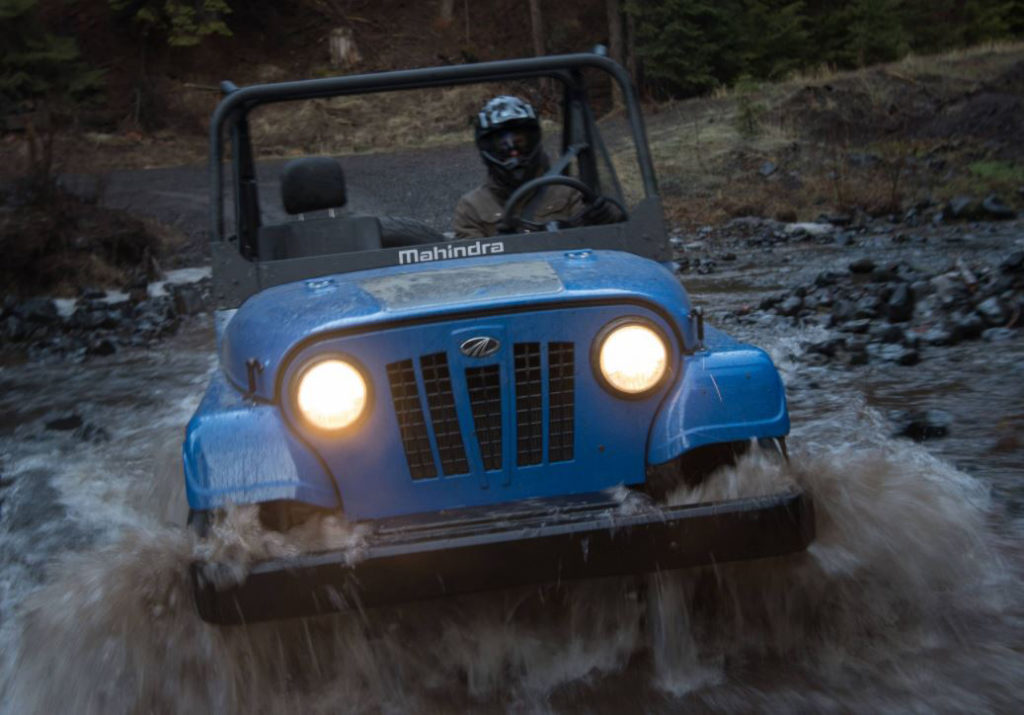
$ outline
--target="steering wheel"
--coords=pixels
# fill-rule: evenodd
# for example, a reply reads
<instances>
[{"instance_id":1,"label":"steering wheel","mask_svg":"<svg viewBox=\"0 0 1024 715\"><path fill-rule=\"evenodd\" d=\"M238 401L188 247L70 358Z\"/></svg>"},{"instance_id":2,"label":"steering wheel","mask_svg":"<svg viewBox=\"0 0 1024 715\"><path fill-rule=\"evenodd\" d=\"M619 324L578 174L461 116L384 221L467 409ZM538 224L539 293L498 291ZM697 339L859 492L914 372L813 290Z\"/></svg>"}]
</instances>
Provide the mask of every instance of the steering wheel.
<instances>
[{"instance_id":1,"label":"steering wheel","mask_svg":"<svg viewBox=\"0 0 1024 715\"><path fill-rule=\"evenodd\" d=\"M521 185L509 196L503 208L503 218L499 226L499 232L515 233L521 226L533 231L542 231L546 229L546 224L522 217L518 212L522 210L519 205L527 195L541 187L549 185L566 185L580 192L586 205L584 209L568 219L561 219L560 223L571 225L578 225L586 211L601 197L586 184L578 179L560 174L552 174L538 177ZM605 195L604 200L612 203L621 211L624 220L628 218L628 213L619 200Z\"/></svg>"}]
</instances>

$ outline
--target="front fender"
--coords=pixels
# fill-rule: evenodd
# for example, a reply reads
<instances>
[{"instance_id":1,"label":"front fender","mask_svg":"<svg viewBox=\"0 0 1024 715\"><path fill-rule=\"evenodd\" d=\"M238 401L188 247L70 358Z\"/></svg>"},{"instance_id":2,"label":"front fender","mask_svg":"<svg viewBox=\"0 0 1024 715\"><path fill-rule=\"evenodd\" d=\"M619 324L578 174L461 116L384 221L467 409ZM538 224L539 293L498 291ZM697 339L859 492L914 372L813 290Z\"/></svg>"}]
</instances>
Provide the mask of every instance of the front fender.
<instances>
[{"instance_id":1,"label":"front fender","mask_svg":"<svg viewBox=\"0 0 1024 715\"><path fill-rule=\"evenodd\" d=\"M707 349L684 358L681 378L663 403L652 425L648 445L648 464L661 464L697 447L713 443L786 436L790 426L784 388L780 377L770 357L761 349L734 341L709 327Z\"/></svg>"},{"instance_id":2,"label":"front fender","mask_svg":"<svg viewBox=\"0 0 1024 715\"><path fill-rule=\"evenodd\" d=\"M202 403L186 429L183 454L187 498L191 509L206 510L233 504L250 503L281 499L297 500L328 508L341 507L333 479L319 458L286 427L277 406L257 403L245 399L219 372L212 381Z\"/></svg>"}]
</instances>

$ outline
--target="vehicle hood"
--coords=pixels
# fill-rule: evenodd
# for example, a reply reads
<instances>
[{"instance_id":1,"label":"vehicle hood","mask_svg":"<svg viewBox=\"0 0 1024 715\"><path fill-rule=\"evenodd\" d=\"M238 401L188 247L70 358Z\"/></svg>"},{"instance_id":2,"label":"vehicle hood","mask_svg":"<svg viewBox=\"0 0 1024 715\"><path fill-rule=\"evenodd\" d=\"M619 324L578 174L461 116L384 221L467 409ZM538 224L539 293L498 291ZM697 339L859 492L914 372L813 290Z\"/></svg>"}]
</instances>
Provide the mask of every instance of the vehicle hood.
<instances>
[{"instance_id":1,"label":"vehicle hood","mask_svg":"<svg viewBox=\"0 0 1024 715\"><path fill-rule=\"evenodd\" d=\"M277 373L293 349L316 338L350 330L362 332L397 322L421 319L442 320L460 315L587 301L642 302L658 310L677 326L687 347L694 345L688 295L671 271L661 264L623 251L584 251L524 253L438 261L327 276L273 287L249 298L230 319L220 339L221 363L233 384L261 399L273 400Z\"/></svg>"}]
</instances>

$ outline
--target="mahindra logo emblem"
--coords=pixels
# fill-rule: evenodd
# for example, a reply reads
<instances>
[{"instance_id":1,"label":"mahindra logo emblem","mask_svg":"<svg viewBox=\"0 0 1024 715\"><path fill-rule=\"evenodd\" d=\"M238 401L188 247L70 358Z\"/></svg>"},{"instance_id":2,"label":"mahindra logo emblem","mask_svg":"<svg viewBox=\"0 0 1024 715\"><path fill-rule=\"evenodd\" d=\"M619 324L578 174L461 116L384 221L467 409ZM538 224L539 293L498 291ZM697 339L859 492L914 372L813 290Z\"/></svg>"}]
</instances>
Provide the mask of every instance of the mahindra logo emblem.
<instances>
[{"instance_id":1,"label":"mahindra logo emblem","mask_svg":"<svg viewBox=\"0 0 1024 715\"><path fill-rule=\"evenodd\" d=\"M462 342L459 349L465 355L469 357L482 358L490 356L496 353L500 347L500 342L496 339L485 336L476 336L468 339Z\"/></svg>"}]
</instances>

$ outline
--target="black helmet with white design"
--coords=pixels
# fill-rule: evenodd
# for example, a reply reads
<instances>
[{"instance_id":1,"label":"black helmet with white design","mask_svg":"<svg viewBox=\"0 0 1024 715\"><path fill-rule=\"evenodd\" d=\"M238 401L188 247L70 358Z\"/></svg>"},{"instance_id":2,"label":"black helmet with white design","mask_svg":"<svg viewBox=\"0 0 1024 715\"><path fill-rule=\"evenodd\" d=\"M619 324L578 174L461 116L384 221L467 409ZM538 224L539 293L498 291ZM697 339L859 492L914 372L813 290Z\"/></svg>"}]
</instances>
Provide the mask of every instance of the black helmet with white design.
<instances>
[{"instance_id":1,"label":"black helmet with white design","mask_svg":"<svg viewBox=\"0 0 1024 715\"><path fill-rule=\"evenodd\" d=\"M476 144L492 178L504 190L510 192L536 175L543 159L541 144L541 128L534 108L519 97L504 95L493 98L487 102L477 116L475 132Z\"/></svg>"}]
</instances>

